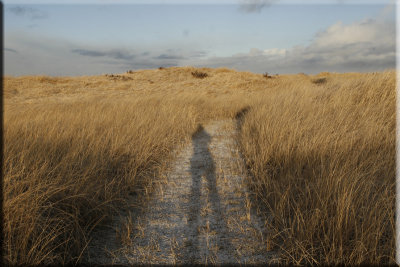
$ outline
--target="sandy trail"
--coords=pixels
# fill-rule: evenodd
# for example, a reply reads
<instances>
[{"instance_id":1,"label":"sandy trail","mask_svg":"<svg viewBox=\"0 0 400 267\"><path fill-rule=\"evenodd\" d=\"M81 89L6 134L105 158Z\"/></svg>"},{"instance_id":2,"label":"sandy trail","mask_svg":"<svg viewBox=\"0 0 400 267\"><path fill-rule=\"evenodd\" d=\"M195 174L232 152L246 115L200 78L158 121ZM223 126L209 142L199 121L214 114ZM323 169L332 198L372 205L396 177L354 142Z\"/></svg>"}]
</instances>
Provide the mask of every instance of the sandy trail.
<instances>
[{"instance_id":1,"label":"sandy trail","mask_svg":"<svg viewBox=\"0 0 400 267\"><path fill-rule=\"evenodd\" d=\"M98 234L98 238L92 242L90 262L104 264L154 263L163 264L190 263L273 263L276 253L267 250L266 243L263 239L268 230L264 228L263 220L259 217L251 206L249 194L244 184L242 163L234 141L235 126L232 120L217 121L200 128L192 138L192 142L177 153L176 160L171 169L166 175L166 182L159 185L152 198L142 212L134 218L129 215L139 212L133 211L118 219L115 223L115 231L106 231Z\"/></svg>"}]
</instances>

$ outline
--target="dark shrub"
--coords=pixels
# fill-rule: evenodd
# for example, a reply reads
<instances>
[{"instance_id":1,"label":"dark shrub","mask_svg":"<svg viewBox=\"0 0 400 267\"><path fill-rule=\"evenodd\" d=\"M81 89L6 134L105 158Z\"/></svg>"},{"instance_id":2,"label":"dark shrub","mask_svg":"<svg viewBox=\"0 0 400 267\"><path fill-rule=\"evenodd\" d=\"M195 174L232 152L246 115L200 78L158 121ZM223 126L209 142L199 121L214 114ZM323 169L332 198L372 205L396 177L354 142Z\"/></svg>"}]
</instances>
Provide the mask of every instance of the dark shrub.
<instances>
[{"instance_id":1,"label":"dark shrub","mask_svg":"<svg viewBox=\"0 0 400 267\"><path fill-rule=\"evenodd\" d=\"M202 79L203 78L208 77L208 74L203 72L197 71L193 71L195 72L191 72L191 73L193 77Z\"/></svg>"},{"instance_id":2,"label":"dark shrub","mask_svg":"<svg viewBox=\"0 0 400 267\"><path fill-rule=\"evenodd\" d=\"M313 82L311 83L318 84L323 84L327 82L327 78L326 77L320 77L322 78L317 78L310 80Z\"/></svg>"}]
</instances>

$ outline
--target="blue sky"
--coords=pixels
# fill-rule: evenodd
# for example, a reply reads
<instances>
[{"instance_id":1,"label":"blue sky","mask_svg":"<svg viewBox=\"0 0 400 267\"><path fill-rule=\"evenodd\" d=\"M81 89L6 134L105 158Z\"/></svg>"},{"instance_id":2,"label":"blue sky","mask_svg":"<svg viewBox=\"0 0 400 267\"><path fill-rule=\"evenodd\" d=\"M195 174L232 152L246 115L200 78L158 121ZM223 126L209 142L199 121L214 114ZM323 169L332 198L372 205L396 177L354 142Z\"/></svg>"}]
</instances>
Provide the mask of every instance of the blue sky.
<instances>
[{"instance_id":1,"label":"blue sky","mask_svg":"<svg viewBox=\"0 0 400 267\"><path fill-rule=\"evenodd\" d=\"M153 1L153 4L141 4L145 1L110 1L104 0L72 1L11 1L4 1L4 50L6 75L88 75L124 72L129 69L147 69L162 66L186 66L225 67L254 72L287 73L331 71L343 72L352 71L374 71L395 67L395 7L391 1L316 1L306 4L300 1L248 0L239 1L227 0L202 2L194 1Z\"/></svg>"}]
</instances>

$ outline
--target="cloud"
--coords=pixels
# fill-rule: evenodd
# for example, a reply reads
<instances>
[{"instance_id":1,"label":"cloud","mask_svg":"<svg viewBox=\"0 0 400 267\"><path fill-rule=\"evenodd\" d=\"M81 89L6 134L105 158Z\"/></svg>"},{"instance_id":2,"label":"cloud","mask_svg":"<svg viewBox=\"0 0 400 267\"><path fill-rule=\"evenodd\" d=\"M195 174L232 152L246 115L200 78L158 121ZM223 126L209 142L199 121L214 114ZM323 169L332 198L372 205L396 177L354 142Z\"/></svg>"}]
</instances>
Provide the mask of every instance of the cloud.
<instances>
[{"instance_id":1,"label":"cloud","mask_svg":"<svg viewBox=\"0 0 400 267\"><path fill-rule=\"evenodd\" d=\"M348 45L363 43L373 43L386 46L392 44L393 44L395 31L394 24L386 23L372 19L368 19L349 25L345 25L341 22L338 22L324 31L317 33L314 39L313 48L321 48L330 49L340 47L344 47Z\"/></svg>"},{"instance_id":2,"label":"cloud","mask_svg":"<svg viewBox=\"0 0 400 267\"><path fill-rule=\"evenodd\" d=\"M121 50L112 50L107 52L107 56L111 57L115 59L127 60L131 60L135 58L135 55L125 51Z\"/></svg>"},{"instance_id":3,"label":"cloud","mask_svg":"<svg viewBox=\"0 0 400 267\"><path fill-rule=\"evenodd\" d=\"M262 50L255 48L251 48L249 52L247 53L239 53L234 56L236 56L247 57L245 56L252 57L262 56L277 57L283 56L286 54L287 50L285 49L281 49L275 48Z\"/></svg>"},{"instance_id":4,"label":"cloud","mask_svg":"<svg viewBox=\"0 0 400 267\"><path fill-rule=\"evenodd\" d=\"M189 58L205 57L207 54L207 52L205 51L193 51L193 53L192 51L188 57Z\"/></svg>"},{"instance_id":5,"label":"cloud","mask_svg":"<svg viewBox=\"0 0 400 267\"><path fill-rule=\"evenodd\" d=\"M182 56L176 55L162 54L156 57L155 58L155 59L159 59L176 60L184 59L184 57Z\"/></svg>"},{"instance_id":6,"label":"cloud","mask_svg":"<svg viewBox=\"0 0 400 267\"><path fill-rule=\"evenodd\" d=\"M94 51L95 50L78 49L72 49L71 52L79 54L84 56L97 57L102 57L106 55L104 52Z\"/></svg>"},{"instance_id":7,"label":"cloud","mask_svg":"<svg viewBox=\"0 0 400 267\"><path fill-rule=\"evenodd\" d=\"M266 71L270 72L289 73L296 73L300 72L313 73L317 73L323 71L335 71L339 72L356 71L373 71L391 68L395 68L396 64L396 38L395 21L386 20L378 17L377 19L367 19L349 24L345 24L338 22L332 25L323 31L318 32L314 37L310 44L306 46L296 46L289 49L261 49L253 48L247 53L240 53L227 57L217 57L196 61L194 65L201 66L217 67L230 66L242 70L252 71L261 73Z\"/></svg>"},{"instance_id":8,"label":"cloud","mask_svg":"<svg viewBox=\"0 0 400 267\"><path fill-rule=\"evenodd\" d=\"M266 49L262 51L262 54L266 56L273 57L281 57L286 55L287 51L286 49L272 48L274 49Z\"/></svg>"},{"instance_id":9,"label":"cloud","mask_svg":"<svg viewBox=\"0 0 400 267\"><path fill-rule=\"evenodd\" d=\"M21 16L23 17L25 16L32 20L43 19L48 18L48 14L46 12L33 8L29 7L17 6L13 6L15 7L11 7L7 8L7 10L17 16Z\"/></svg>"},{"instance_id":10,"label":"cloud","mask_svg":"<svg viewBox=\"0 0 400 267\"><path fill-rule=\"evenodd\" d=\"M241 4L240 5L239 10L246 13L260 13L262 9L268 7L277 2L279 1L277 0L242 0Z\"/></svg>"},{"instance_id":11,"label":"cloud","mask_svg":"<svg viewBox=\"0 0 400 267\"><path fill-rule=\"evenodd\" d=\"M180 66L184 60L192 56L204 56L207 52L194 50L194 51L176 48L170 49L159 49L155 48L150 51L148 47L138 48L132 50L116 46L112 47L87 47L67 40L29 32L30 31L7 32L4 46L13 48L5 48L4 58L5 74L10 75L95 75L105 73L117 73L124 72L131 69L152 69L160 67ZM13 54L12 50L19 51Z\"/></svg>"},{"instance_id":12,"label":"cloud","mask_svg":"<svg viewBox=\"0 0 400 267\"><path fill-rule=\"evenodd\" d=\"M10 48L4 48L4 51L6 51L14 53L19 53L15 50Z\"/></svg>"},{"instance_id":13,"label":"cloud","mask_svg":"<svg viewBox=\"0 0 400 267\"><path fill-rule=\"evenodd\" d=\"M135 56L129 52L115 49L113 50L103 52L103 51L90 50L86 49L72 49L71 52L84 56L95 57L109 57L115 59L127 60L131 60L136 57Z\"/></svg>"}]
</instances>

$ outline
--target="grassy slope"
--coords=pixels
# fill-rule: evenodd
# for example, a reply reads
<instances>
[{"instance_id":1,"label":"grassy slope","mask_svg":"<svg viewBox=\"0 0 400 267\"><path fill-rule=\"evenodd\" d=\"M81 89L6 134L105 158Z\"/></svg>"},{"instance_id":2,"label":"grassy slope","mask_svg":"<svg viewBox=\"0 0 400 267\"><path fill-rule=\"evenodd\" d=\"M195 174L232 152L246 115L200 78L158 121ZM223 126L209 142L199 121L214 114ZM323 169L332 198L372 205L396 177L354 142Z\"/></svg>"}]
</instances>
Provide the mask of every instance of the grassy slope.
<instances>
[{"instance_id":1,"label":"grassy slope","mask_svg":"<svg viewBox=\"0 0 400 267\"><path fill-rule=\"evenodd\" d=\"M238 111L248 106L250 111L244 116L239 141L252 175L250 181L258 197L259 205L275 214L271 226L276 234L267 241L282 246L287 252L282 259L291 262L381 262L392 260L394 254L395 104L394 71L375 74L334 74L324 73L316 77L301 75L283 75L268 79L261 75L224 69L198 69L187 67L143 71L115 76L65 77L5 77L4 93L5 97L4 204L5 257L9 263L67 262L72 259L77 260L84 249L91 230L96 225L107 222L117 205L121 206L129 193L136 192L139 197L151 191L151 184L170 159L170 152L190 136L199 124L218 117L234 117ZM202 80L190 75L195 70L206 72L210 75Z\"/></svg>"},{"instance_id":2,"label":"grassy slope","mask_svg":"<svg viewBox=\"0 0 400 267\"><path fill-rule=\"evenodd\" d=\"M259 202L272 212L273 216L269 226L274 230L269 241L272 245L282 247L284 261L295 263L344 263L349 264L394 262L394 248L395 224L394 220L395 186L395 72L386 72L377 74L324 74L326 81L319 84L316 77L313 84L305 77L296 77L296 82L281 88L273 93L269 92L249 111L243 123L240 139L242 149L253 177L252 186L257 194Z\"/></svg>"}]
</instances>

